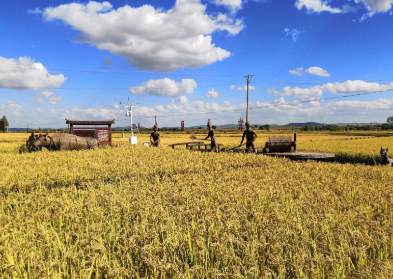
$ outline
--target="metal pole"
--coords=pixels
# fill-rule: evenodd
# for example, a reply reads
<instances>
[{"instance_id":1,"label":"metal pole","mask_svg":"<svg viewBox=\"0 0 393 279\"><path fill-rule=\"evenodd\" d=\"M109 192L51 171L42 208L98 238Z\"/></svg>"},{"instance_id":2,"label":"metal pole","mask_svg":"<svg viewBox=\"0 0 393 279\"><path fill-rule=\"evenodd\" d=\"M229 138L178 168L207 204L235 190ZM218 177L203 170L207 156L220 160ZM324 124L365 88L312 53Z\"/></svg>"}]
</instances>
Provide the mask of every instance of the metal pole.
<instances>
[{"instance_id":1,"label":"metal pole","mask_svg":"<svg viewBox=\"0 0 393 279\"><path fill-rule=\"evenodd\" d=\"M133 133L132 122L132 108L130 105L130 113L131 111L130 121L131 135L131 137L133 137Z\"/></svg>"},{"instance_id":2,"label":"metal pole","mask_svg":"<svg viewBox=\"0 0 393 279\"><path fill-rule=\"evenodd\" d=\"M249 121L249 85L251 78L255 75L249 75L245 76L247 80L247 102L246 117L246 122Z\"/></svg>"}]
</instances>

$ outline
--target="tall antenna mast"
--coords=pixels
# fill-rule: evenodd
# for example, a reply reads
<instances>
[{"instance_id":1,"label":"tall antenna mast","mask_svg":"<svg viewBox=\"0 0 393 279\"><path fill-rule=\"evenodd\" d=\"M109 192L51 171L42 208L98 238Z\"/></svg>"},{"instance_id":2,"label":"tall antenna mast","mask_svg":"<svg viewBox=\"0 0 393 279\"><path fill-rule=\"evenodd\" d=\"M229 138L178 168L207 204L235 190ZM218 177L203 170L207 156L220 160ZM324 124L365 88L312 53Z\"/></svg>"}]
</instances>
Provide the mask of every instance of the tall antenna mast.
<instances>
[{"instance_id":1,"label":"tall antenna mast","mask_svg":"<svg viewBox=\"0 0 393 279\"><path fill-rule=\"evenodd\" d=\"M130 105L129 100L129 96L128 99L128 103L127 107L123 102L123 107L126 108L127 108L126 116L128 117L129 115L130 119L130 127L131 137L129 139L130 144L137 144L138 142L138 138L133 136L133 131L132 116L132 108L134 108L138 107L138 103L134 103ZM122 104L121 100L120 103L121 104Z\"/></svg>"}]
</instances>

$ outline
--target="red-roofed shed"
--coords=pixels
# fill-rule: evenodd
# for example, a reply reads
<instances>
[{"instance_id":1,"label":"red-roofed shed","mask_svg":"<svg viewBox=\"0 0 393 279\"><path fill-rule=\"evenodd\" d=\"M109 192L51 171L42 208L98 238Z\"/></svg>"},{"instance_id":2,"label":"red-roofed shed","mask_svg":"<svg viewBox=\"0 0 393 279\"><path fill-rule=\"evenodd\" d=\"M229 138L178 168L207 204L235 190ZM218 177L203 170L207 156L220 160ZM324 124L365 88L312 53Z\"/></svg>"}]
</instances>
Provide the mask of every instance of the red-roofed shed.
<instances>
[{"instance_id":1,"label":"red-roofed shed","mask_svg":"<svg viewBox=\"0 0 393 279\"><path fill-rule=\"evenodd\" d=\"M105 144L112 145L111 138L111 125L115 123L115 119L107 121L94 121L74 120L70 120L66 119L66 124L70 124L70 133L82 137L89 137L94 138L98 140L100 144ZM82 127L73 127L75 126L84 126ZM106 126L108 127L101 127Z\"/></svg>"}]
</instances>

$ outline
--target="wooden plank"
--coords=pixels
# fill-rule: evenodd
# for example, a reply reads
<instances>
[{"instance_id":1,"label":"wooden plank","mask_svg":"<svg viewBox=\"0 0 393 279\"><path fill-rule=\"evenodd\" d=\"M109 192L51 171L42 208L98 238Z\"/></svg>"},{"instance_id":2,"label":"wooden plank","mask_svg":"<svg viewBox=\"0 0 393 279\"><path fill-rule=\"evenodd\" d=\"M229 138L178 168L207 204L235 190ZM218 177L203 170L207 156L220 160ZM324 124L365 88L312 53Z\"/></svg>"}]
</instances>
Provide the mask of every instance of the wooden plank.
<instances>
[{"instance_id":1,"label":"wooden plank","mask_svg":"<svg viewBox=\"0 0 393 279\"><path fill-rule=\"evenodd\" d=\"M195 143L204 143L202 142L197 142L194 141L190 142L185 142L181 143L169 144L168 147L172 147L182 145L187 145Z\"/></svg>"}]
</instances>

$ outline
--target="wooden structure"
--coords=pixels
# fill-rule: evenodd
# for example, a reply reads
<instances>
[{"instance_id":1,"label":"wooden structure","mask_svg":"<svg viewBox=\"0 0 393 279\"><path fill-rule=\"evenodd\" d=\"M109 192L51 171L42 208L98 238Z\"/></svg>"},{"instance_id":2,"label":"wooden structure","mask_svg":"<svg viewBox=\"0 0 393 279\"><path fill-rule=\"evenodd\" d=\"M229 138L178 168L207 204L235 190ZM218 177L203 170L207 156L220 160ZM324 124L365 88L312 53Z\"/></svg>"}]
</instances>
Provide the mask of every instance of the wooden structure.
<instances>
[{"instance_id":1,"label":"wooden structure","mask_svg":"<svg viewBox=\"0 0 393 279\"><path fill-rule=\"evenodd\" d=\"M202 141L191 141L193 142L189 142L177 143L168 145L168 147L172 147L172 149L175 149L175 146L180 146L185 145L185 148L190 150L199 151L206 151L210 150L207 148L211 146L211 143L206 143ZM218 151L220 151L220 147L224 146L222 145L224 144L217 144L218 146ZM204 149L201 149L201 147L204 147Z\"/></svg>"},{"instance_id":2,"label":"wooden structure","mask_svg":"<svg viewBox=\"0 0 393 279\"><path fill-rule=\"evenodd\" d=\"M264 155L275 157L286 158L293 160L320 160L330 158L334 158L336 154L332 153L321 152L307 151L296 151L297 145L296 141L297 137L295 132L294 137L294 142L290 136L282 137L269 137L269 141L265 145L263 152Z\"/></svg>"},{"instance_id":3,"label":"wooden structure","mask_svg":"<svg viewBox=\"0 0 393 279\"><path fill-rule=\"evenodd\" d=\"M281 137L269 137L269 141L265 143L265 149L269 149L268 150L269 153L278 152L292 152L292 147L294 152L295 150L296 152L296 132L294 135L294 141L291 140L293 139L289 136Z\"/></svg>"},{"instance_id":4,"label":"wooden structure","mask_svg":"<svg viewBox=\"0 0 393 279\"><path fill-rule=\"evenodd\" d=\"M201 142L196 143L194 142L193 144L189 144L188 147L190 150L194 150L203 151L210 150L207 148L211 146L211 143L203 143L205 142L199 143ZM217 144L218 148L218 151L220 151L220 148L224 145L219 143ZM201 147L204 147L204 149L201 149Z\"/></svg>"},{"instance_id":5,"label":"wooden structure","mask_svg":"<svg viewBox=\"0 0 393 279\"><path fill-rule=\"evenodd\" d=\"M115 123L115 120L101 121L92 121L74 120L70 120L66 119L66 124L70 124L70 133L82 137L87 137L94 138L98 140L100 144L107 145L112 145L111 130L111 125ZM84 127L78 127L82 125ZM107 127L101 127L105 125Z\"/></svg>"},{"instance_id":6,"label":"wooden structure","mask_svg":"<svg viewBox=\"0 0 393 279\"><path fill-rule=\"evenodd\" d=\"M185 145L185 146L187 149L189 145L199 143L201 144L205 142L201 142L191 141L193 142L189 142L177 143L168 145L168 147L172 147L172 149L175 149L175 146L178 146Z\"/></svg>"}]
</instances>

